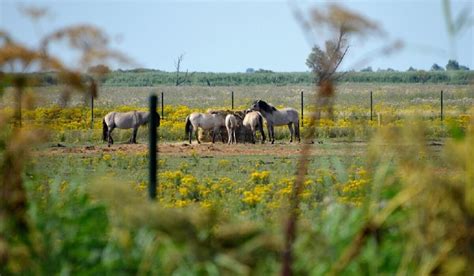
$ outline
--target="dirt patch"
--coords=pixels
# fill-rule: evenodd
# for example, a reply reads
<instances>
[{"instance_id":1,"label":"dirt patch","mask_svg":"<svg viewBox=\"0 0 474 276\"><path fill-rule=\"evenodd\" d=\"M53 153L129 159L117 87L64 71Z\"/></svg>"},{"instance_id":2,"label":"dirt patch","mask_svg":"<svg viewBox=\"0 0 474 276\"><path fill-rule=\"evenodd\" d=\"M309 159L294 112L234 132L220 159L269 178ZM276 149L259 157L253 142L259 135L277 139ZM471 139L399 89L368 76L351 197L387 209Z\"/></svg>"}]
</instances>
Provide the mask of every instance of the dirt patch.
<instances>
[{"instance_id":1,"label":"dirt patch","mask_svg":"<svg viewBox=\"0 0 474 276\"><path fill-rule=\"evenodd\" d=\"M167 143L159 144L158 149L159 154L163 155L184 156L218 156L241 155L260 155L283 156L295 156L301 154L301 144L275 143L277 144L244 144L230 145L219 143L190 144L179 142L181 143ZM110 154L118 153L125 154L146 154L148 147L146 144L138 144L134 145L126 144L119 144L108 147L107 145L56 147L47 148L37 152L40 155L55 155L72 154L89 155L109 153ZM357 143L349 143L313 144L311 155L362 155L366 148L366 144L359 142Z\"/></svg>"}]
</instances>

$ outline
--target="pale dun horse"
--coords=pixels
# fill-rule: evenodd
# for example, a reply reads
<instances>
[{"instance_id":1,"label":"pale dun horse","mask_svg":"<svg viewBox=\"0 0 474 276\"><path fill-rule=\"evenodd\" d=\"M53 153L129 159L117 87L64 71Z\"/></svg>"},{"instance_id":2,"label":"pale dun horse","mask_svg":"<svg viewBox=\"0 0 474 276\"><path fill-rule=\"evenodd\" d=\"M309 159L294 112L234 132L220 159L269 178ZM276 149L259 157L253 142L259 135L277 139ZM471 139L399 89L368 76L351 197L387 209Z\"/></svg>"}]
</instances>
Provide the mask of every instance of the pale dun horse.
<instances>
[{"instance_id":1,"label":"pale dun horse","mask_svg":"<svg viewBox=\"0 0 474 276\"><path fill-rule=\"evenodd\" d=\"M242 125L242 118L236 114L228 114L225 118L225 125L227 129L228 135L228 144L235 143L237 144L236 134L236 130Z\"/></svg>"},{"instance_id":2,"label":"pale dun horse","mask_svg":"<svg viewBox=\"0 0 474 276\"><path fill-rule=\"evenodd\" d=\"M262 100L258 100L253 103L251 110L259 111L265 119L267 123L268 133L269 138L272 144L274 143L274 126L288 125L290 133L290 143L293 142L294 135L300 142L299 116L298 111L292 108L284 108L280 110Z\"/></svg>"},{"instance_id":3,"label":"pale dun horse","mask_svg":"<svg viewBox=\"0 0 474 276\"><path fill-rule=\"evenodd\" d=\"M252 134L252 142L255 143L256 141L256 131L259 130L261 134L262 138L261 144L262 143L263 144L264 143L266 138L265 135L263 128L263 116L257 111L253 111L249 109L244 111L245 115L245 116L243 120L243 126L251 130Z\"/></svg>"},{"instance_id":4,"label":"pale dun horse","mask_svg":"<svg viewBox=\"0 0 474 276\"><path fill-rule=\"evenodd\" d=\"M220 133L223 143L224 141L223 136L220 132L221 128L225 126L225 115L220 113L210 113L212 114L200 113L195 112L186 117L185 132L189 139L189 143L192 144L192 132L195 132L195 136L198 143L200 144L201 142L198 135L198 129L201 128L204 130L212 130L212 143L214 143L216 134L218 132Z\"/></svg>"},{"instance_id":5,"label":"pale dun horse","mask_svg":"<svg viewBox=\"0 0 474 276\"><path fill-rule=\"evenodd\" d=\"M103 140L108 142L109 148L111 144L113 144L112 132L115 128L124 129L133 129L132 135L128 143L137 143L136 138L139 126L143 125L148 123L150 112L129 111L124 113L120 112L111 112L106 115L103 119ZM157 118L157 126L161 125L160 124L160 118L157 112L156 114Z\"/></svg>"}]
</instances>

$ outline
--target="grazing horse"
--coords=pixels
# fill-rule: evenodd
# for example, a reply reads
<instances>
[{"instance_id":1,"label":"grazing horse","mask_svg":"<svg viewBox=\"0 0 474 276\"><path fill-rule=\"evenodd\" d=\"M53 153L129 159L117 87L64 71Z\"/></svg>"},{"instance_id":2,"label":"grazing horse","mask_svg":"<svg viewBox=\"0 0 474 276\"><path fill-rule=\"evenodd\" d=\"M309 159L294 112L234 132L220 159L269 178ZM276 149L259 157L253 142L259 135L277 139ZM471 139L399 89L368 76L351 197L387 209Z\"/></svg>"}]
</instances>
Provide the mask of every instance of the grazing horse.
<instances>
[{"instance_id":1,"label":"grazing horse","mask_svg":"<svg viewBox=\"0 0 474 276\"><path fill-rule=\"evenodd\" d=\"M111 135L112 131L116 128L125 129L133 129L132 135L128 143L136 143L136 139L137 133L139 126L143 125L148 123L150 112L131 111L129 112L111 112L106 115L103 119L103 140L108 142L109 148L112 143L113 145L113 139ZM160 124L160 118L157 112L157 126L161 125Z\"/></svg>"},{"instance_id":2,"label":"grazing horse","mask_svg":"<svg viewBox=\"0 0 474 276\"><path fill-rule=\"evenodd\" d=\"M199 113L195 112L186 117L185 133L189 138L189 143L192 144L192 132L195 132L196 139L199 144L201 143L198 136L198 129L199 127L205 130L213 130L212 139L212 143L215 143L215 138L216 132L220 131L221 127L225 127L225 115L218 113L206 114L208 113ZM220 133L223 141L224 142L223 138L222 133Z\"/></svg>"},{"instance_id":3,"label":"grazing horse","mask_svg":"<svg viewBox=\"0 0 474 276\"><path fill-rule=\"evenodd\" d=\"M236 132L237 128L239 128L242 124L242 119L239 115L235 114L228 114L225 118L225 125L227 129L228 135L228 144L234 143L234 141L237 145Z\"/></svg>"},{"instance_id":4,"label":"grazing horse","mask_svg":"<svg viewBox=\"0 0 474 276\"><path fill-rule=\"evenodd\" d=\"M265 135L263 128L263 116L257 111L248 110L244 110L245 116L243 120L243 126L251 130L252 134L252 142L255 143L256 141L256 134L257 128L260 132L262 137L262 142L261 140L262 145L264 143L266 138Z\"/></svg>"},{"instance_id":5,"label":"grazing horse","mask_svg":"<svg viewBox=\"0 0 474 276\"><path fill-rule=\"evenodd\" d=\"M272 144L274 143L274 126L288 125L290 132L290 144L293 140L294 135L300 142L299 116L298 111L292 108L284 108L280 110L262 100L257 100L252 105L251 109L255 111L259 111L266 120L267 124L269 138Z\"/></svg>"}]
</instances>

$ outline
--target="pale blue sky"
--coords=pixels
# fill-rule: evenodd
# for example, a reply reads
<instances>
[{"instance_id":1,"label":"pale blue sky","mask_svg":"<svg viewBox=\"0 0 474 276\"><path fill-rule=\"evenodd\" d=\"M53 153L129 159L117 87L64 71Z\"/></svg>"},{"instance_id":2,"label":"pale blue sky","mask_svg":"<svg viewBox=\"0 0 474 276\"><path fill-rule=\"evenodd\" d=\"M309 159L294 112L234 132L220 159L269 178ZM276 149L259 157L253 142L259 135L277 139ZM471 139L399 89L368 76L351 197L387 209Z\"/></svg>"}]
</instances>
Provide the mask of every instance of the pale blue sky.
<instances>
[{"instance_id":1,"label":"pale blue sky","mask_svg":"<svg viewBox=\"0 0 474 276\"><path fill-rule=\"evenodd\" d=\"M6 29L15 39L37 47L38 37L65 25L85 23L96 25L106 31L112 39L111 46L125 53L142 67L173 71L176 58L185 52L182 68L192 71L215 72L243 72L248 68L262 68L277 71L307 71L305 60L310 51L311 47L294 17L287 1L146 1L105 1L77 0L55 1L37 0L22 1L0 0L0 29ZM456 40L456 50L451 52L440 0L420 0L416 1L392 0L336 1L337 3L360 13L380 24L389 35L382 39L373 38L363 43L354 41L342 69L357 69L371 65L374 69L390 67L399 70L405 70L410 66L420 69L429 69L434 62L444 66L449 58L455 54L460 63L474 69L474 30L473 26ZM53 16L35 25L19 13L19 4L48 7ZM391 56L378 56L363 64L357 62L387 43L396 39L403 40L405 49ZM454 1L453 10L456 15L463 6L473 11L474 7L473 1ZM326 3L335 1L296 1L303 10L315 3ZM71 56L58 47L59 54L70 63L74 63ZM324 43L324 37L316 39L316 43Z\"/></svg>"}]
</instances>

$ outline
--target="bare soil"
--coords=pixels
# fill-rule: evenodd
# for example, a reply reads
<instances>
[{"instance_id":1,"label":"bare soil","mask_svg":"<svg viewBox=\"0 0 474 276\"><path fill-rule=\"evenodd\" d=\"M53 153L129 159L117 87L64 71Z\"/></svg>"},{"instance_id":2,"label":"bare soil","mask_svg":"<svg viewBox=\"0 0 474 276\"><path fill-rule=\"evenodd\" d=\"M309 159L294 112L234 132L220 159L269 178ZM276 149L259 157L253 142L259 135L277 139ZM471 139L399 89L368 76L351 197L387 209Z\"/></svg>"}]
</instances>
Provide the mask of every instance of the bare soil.
<instances>
[{"instance_id":1,"label":"bare soil","mask_svg":"<svg viewBox=\"0 0 474 276\"><path fill-rule=\"evenodd\" d=\"M247 155L293 156L299 155L301 152L302 144L277 143L273 144L244 144L230 145L219 143L211 144L213 143L191 144L179 142L177 143L165 143L159 144L158 149L159 154L173 156L190 156L194 155L201 156L224 156ZM116 144L109 147L106 145L82 146L67 146L55 145L37 152L40 155L60 155L69 154L90 155L107 153L112 154L116 153L127 154L144 154L148 149L147 144ZM365 154L367 144L364 142L332 142L325 144L313 144L311 154L314 155L348 155L352 156Z\"/></svg>"}]
</instances>

